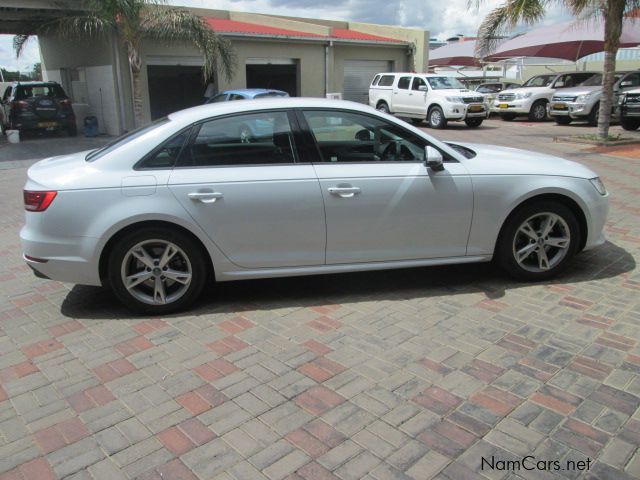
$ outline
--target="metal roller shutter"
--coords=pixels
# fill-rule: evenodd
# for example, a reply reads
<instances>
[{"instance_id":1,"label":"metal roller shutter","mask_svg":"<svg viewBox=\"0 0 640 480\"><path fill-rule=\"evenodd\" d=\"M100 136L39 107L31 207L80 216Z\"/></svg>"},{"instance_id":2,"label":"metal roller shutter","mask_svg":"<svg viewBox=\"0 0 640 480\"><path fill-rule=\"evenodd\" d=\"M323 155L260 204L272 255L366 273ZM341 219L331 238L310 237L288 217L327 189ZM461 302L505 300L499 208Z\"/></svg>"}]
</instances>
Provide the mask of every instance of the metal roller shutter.
<instances>
[{"instance_id":1,"label":"metal roller shutter","mask_svg":"<svg viewBox=\"0 0 640 480\"><path fill-rule=\"evenodd\" d=\"M387 61L359 60L344 60L344 67L343 99L363 103L368 103L368 94L369 86L373 78L376 73L391 71L391 62Z\"/></svg>"}]
</instances>

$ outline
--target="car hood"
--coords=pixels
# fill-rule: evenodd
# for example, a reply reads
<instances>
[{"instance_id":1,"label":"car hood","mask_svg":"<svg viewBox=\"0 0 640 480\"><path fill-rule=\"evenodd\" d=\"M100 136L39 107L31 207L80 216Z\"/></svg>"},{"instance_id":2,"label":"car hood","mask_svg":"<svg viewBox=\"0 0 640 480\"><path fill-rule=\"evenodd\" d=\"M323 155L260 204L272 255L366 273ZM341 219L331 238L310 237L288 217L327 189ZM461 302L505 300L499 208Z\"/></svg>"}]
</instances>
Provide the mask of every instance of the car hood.
<instances>
[{"instance_id":1,"label":"car hood","mask_svg":"<svg viewBox=\"0 0 640 480\"><path fill-rule=\"evenodd\" d=\"M86 161L86 156L91 150L71 154L47 158L40 161L31 166L28 171L28 178L26 188L59 190L83 188L90 186L94 188L99 188L105 186L107 182L103 173L95 164Z\"/></svg>"},{"instance_id":2,"label":"car hood","mask_svg":"<svg viewBox=\"0 0 640 480\"><path fill-rule=\"evenodd\" d=\"M593 171L581 164L558 157L531 151L491 145L453 142L476 152L476 157L464 160L464 165L472 175L540 175L573 177L589 179L598 176Z\"/></svg>"},{"instance_id":3,"label":"car hood","mask_svg":"<svg viewBox=\"0 0 640 480\"><path fill-rule=\"evenodd\" d=\"M547 93L553 90L549 87L519 87L521 88L510 89L499 92L499 94L503 94L507 93L511 94L526 93L530 92L534 94L541 93Z\"/></svg>"},{"instance_id":4,"label":"car hood","mask_svg":"<svg viewBox=\"0 0 640 480\"><path fill-rule=\"evenodd\" d=\"M555 92L554 96L576 96L590 93L596 91L602 91L602 86L584 86L582 87L577 87L562 89Z\"/></svg>"}]
</instances>

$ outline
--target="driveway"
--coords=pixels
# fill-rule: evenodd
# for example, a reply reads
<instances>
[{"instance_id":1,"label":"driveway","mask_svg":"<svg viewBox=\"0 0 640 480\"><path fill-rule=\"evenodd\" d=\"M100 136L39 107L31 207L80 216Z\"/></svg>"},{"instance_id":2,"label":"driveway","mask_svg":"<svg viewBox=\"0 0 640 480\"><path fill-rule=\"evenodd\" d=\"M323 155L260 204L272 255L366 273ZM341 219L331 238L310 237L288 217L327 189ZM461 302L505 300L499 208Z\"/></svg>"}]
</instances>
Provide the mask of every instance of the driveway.
<instances>
[{"instance_id":1,"label":"driveway","mask_svg":"<svg viewBox=\"0 0 640 480\"><path fill-rule=\"evenodd\" d=\"M500 479L592 478L631 479L640 477L640 281L636 264L640 257L640 152L636 146L609 150L551 142L553 134L594 131L590 128L491 120L475 131L455 125L436 134L439 138L519 147L564 156L586 164L600 174L611 192L611 214L606 228L608 243L578 256L564 275L552 282L537 284L514 283L489 264L229 283L212 288L196 308L186 314L162 318L132 317L107 290L37 279L21 261L18 232L23 220L21 191L28 162L0 163L0 260L0 479L241 479ZM0 146L3 155L13 146Z\"/></svg>"}]
</instances>

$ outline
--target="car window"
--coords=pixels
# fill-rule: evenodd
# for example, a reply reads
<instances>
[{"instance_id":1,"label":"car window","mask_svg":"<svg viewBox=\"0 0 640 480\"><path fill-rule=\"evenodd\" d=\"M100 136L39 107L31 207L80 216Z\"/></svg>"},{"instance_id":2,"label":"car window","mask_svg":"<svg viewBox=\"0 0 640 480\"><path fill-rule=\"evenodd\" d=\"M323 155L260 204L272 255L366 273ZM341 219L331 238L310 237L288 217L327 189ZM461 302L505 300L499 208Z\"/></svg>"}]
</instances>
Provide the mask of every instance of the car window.
<instances>
[{"instance_id":1,"label":"car window","mask_svg":"<svg viewBox=\"0 0 640 480\"><path fill-rule=\"evenodd\" d=\"M322 161L330 163L381 162L423 162L424 156L424 147L428 144L425 140L394 124L388 123L375 117L352 112L328 111L309 110L304 112L304 116L315 139Z\"/></svg>"},{"instance_id":2,"label":"car window","mask_svg":"<svg viewBox=\"0 0 640 480\"><path fill-rule=\"evenodd\" d=\"M211 98L207 103L215 103L222 102L226 101L228 95L225 93L220 93Z\"/></svg>"},{"instance_id":3,"label":"car window","mask_svg":"<svg viewBox=\"0 0 640 480\"><path fill-rule=\"evenodd\" d=\"M506 85L505 88L506 89L520 88L522 86L519 84L514 83L510 83Z\"/></svg>"},{"instance_id":4,"label":"car window","mask_svg":"<svg viewBox=\"0 0 640 480\"><path fill-rule=\"evenodd\" d=\"M383 75L380 79L378 83L378 86L392 86L395 78L393 75Z\"/></svg>"},{"instance_id":5,"label":"car window","mask_svg":"<svg viewBox=\"0 0 640 480\"><path fill-rule=\"evenodd\" d=\"M626 83L627 82L631 82L631 84L629 85L625 85L624 88L626 88L640 86L640 72L634 72L624 77L623 81Z\"/></svg>"},{"instance_id":6,"label":"car window","mask_svg":"<svg viewBox=\"0 0 640 480\"><path fill-rule=\"evenodd\" d=\"M56 84L52 85L44 85L18 85L16 88L16 99L21 100L40 96L57 97L67 97L61 86Z\"/></svg>"},{"instance_id":7,"label":"car window","mask_svg":"<svg viewBox=\"0 0 640 480\"><path fill-rule=\"evenodd\" d=\"M476 92L477 91L480 93L495 93L500 91L500 85L498 84L484 84L486 85L481 85L477 88Z\"/></svg>"},{"instance_id":8,"label":"car window","mask_svg":"<svg viewBox=\"0 0 640 480\"><path fill-rule=\"evenodd\" d=\"M424 79L419 77L414 77L412 85L412 90L419 90L421 86L426 86L426 83Z\"/></svg>"},{"instance_id":9,"label":"car window","mask_svg":"<svg viewBox=\"0 0 640 480\"><path fill-rule=\"evenodd\" d=\"M256 99L263 98L282 97L286 97L289 95L285 92L268 92L264 93L258 94L253 97Z\"/></svg>"},{"instance_id":10,"label":"car window","mask_svg":"<svg viewBox=\"0 0 640 480\"><path fill-rule=\"evenodd\" d=\"M411 77L401 77L398 82L398 88L401 89L408 90L411 81Z\"/></svg>"},{"instance_id":11,"label":"car window","mask_svg":"<svg viewBox=\"0 0 640 480\"><path fill-rule=\"evenodd\" d=\"M466 87L459 81L455 78L451 77L428 77L427 81L429 85L433 90L456 89L465 89Z\"/></svg>"},{"instance_id":12,"label":"car window","mask_svg":"<svg viewBox=\"0 0 640 480\"><path fill-rule=\"evenodd\" d=\"M155 150L141 162L136 167L136 169L161 169L172 168L175 164L182 150L182 149L189 137L191 131L190 127L184 131L174 136L168 140L162 145Z\"/></svg>"},{"instance_id":13,"label":"car window","mask_svg":"<svg viewBox=\"0 0 640 480\"><path fill-rule=\"evenodd\" d=\"M9 86L5 89L2 99L4 100L2 101L7 101L9 98L11 94L12 88L13 87Z\"/></svg>"},{"instance_id":14,"label":"car window","mask_svg":"<svg viewBox=\"0 0 640 480\"><path fill-rule=\"evenodd\" d=\"M286 164L295 162L295 152L292 132L286 112L260 112L216 119L201 124L197 135L193 142L185 148L184 153L180 157L179 166L188 167L228 166L241 165Z\"/></svg>"},{"instance_id":15,"label":"car window","mask_svg":"<svg viewBox=\"0 0 640 480\"><path fill-rule=\"evenodd\" d=\"M379 81L381 76L380 75L376 75L373 80L371 85L373 86L377 85L378 81Z\"/></svg>"},{"instance_id":16,"label":"car window","mask_svg":"<svg viewBox=\"0 0 640 480\"><path fill-rule=\"evenodd\" d=\"M551 75L541 75L532 77L523 84L523 87L544 87L550 85L553 80L556 76L555 74Z\"/></svg>"},{"instance_id":17,"label":"car window","mask_svg":"<svg viewBox=\"0 0 640 480\"><path fill-rule=\"evenodd\" d=\"M231 94L229 97L229 101L242 100L246 99L245 98L244 96L237 94Z\"/></svg>"}]
</instances>

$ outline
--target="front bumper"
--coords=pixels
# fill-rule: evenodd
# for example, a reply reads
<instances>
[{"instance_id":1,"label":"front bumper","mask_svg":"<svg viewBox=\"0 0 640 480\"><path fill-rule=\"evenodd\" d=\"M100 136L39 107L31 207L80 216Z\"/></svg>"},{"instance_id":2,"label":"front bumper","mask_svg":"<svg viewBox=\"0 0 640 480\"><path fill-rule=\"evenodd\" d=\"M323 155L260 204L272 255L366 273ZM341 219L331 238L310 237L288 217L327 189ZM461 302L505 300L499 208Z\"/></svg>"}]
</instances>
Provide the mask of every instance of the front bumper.
<instances>
[{"instance_id":1,"label":"front bumper","mask_svg":"<svg viewBox=\"0 0 640 480\"><path fill-rule=\"evenodd\" d=\"M547 107L548 114L553 117L568 117L575 119L588 116L591 110L585 103L565 102L558 101L558 102L551 101Z\"/></svg>"},{"instance_id":2,"label":"front bumper","mask_svg":"<svg viewBox=\"0 0 640 480\"><path fill-rule=\"evenodd\" d=\"M489 110L485 104L475 103L468 104L460 103L452 103L443 105L443 112L447 120L463 120L469 118L487 118L489 114Z\"/></svg>"},{"instance_id":3,"label":"front bumper","mask_svg":"<svg viewBox=\"0 0 640 480\"><path fill-rule=\"evenodd\" d=\"M635 118L640 117L640 105L634 105L630 106L630 105L623 104L620 108L621 115L624 117L633 117Z\"/></svg>"},{"instance_id":4,"label":"front bumper","mask_svg":"<svg viewBox=\"0 0 640 480\"><path fill-rule=\"evenodd\" d=\"M498 114L502 113L523 114L527 114L531 111L532 102L527 99L523 100L517 100L503 101L496 99L494 103L494 107L491 111Z\"/></svg>"}]
</instances>

